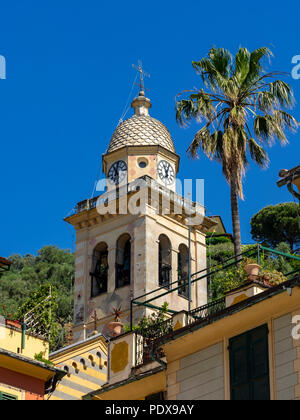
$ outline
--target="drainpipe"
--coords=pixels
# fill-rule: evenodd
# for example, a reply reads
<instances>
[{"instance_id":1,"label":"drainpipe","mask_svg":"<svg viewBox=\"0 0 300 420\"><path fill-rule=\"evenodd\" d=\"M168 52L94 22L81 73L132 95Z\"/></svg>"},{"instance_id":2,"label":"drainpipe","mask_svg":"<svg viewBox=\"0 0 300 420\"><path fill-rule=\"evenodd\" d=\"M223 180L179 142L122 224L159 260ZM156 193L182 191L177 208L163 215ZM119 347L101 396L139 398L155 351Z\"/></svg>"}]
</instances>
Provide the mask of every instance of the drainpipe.
<instances>
[{"instance_id":1,"label":"drainpipe","mask_svg":"<svg viewBox=\"0 0 300 420\"><path fill-rule=\"evenodd\" d=\"M162 360L156 357L154 353L154 349L152 348L150 348L150 355L152 359L152 360L158 362L165 370L167 367L167 363L166 363Z\"/></svg>"},{"instance_id":2,"label":"drainpipe","mask_svg":"<svg viewBox=\"0 0 300 420\"><path fill-rule=\"evenodd\" d=\"M110 371L110 367L111 351L111 338L105 337L106 338L108 342L108 346L106 347L108 347L107 358L107 383L109 383L111 375Z\"/></svg>"},{"instance_id":3,"label":"drainpipe","mask_svg":"<svg viewBox=\"0 0 300 420\"><path fill-rule=\"evenodd\" d=\"M22 334L21 349L23 350L25 349L26 335L26 325L24 322L22 325Z\"/></svg>"},{"instance_id":4,"label":"drainpipe","mask_svg":"<svg viewBox=\"0 0 300 420\"><path fill-rule=\"evenodd\" d=\"M188 229L188 245L189 249L188 264L188 293L189 299L188 304L188 308L189 314L191 311L191 302L192 298L191 293L191 193L188 194L189 198L189 219L187 219L189 224Z\"/></svg>"}]
</instances>

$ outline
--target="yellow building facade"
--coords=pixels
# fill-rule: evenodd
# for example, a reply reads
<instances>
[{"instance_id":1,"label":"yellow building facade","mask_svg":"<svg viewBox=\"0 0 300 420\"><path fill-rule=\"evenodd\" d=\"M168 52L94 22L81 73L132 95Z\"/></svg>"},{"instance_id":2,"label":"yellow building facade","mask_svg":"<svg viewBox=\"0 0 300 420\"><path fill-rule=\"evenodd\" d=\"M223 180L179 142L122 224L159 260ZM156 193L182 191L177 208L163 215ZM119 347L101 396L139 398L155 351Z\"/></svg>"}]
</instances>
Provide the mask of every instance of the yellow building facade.
<instances>
[{"instance_id":1,"label":"yellow building facade","mask_svg":"<svg viewBox=\"0 0 300 420\"><path fill-rule=\"evenodd\" d=\"M54 391L57 384L65 375L65 372L44 362L48 360L49 352L49 344L44 338L28 333L24 327L20 326L13 326L12 322L0 316L0 400L40 400L47 399L49 395ZM37 356L42 355L42 360Z\"/></svg>"},{"instance_id":2,"label":"yellow building facade","mask_svg":"<svg viewBox=\"0 0 300 420\"><path fill-rule=\"evenodd\" d=\"M173 317L173 331L157 339L154 347L160 348L162 357L158 359L154 357L145 364L138 364L136 341L133 333L114 339L110 345L111 359L110 381L100 389L84 397L85 399L102 400L138 400L147 399L184 400L296 400L300 399L300 277L298 276L280 285L258 292L253 296L233 305L209 315L202 310L202 317L196 321L195 314L181 313ZM114 347L121 344L123 353L125 342L129 347L129 361L120 365L116 371L114 356ZM182 328L178 328L178 319L181 315Z\"/></svg>"},{"instance_id":3,"label":"yellow building facade","mask_svg":"<svg viewBox=\"0 0 300 420\"><path fill-rule=\"evenodd\" d=\"M65 377L61 380L53 393L49 397L49 401L60 400L81 400L84 395L100 388L103 384L107 382L107 344L105 339L101 334L93 336L86 340L61 349L51 354L50 359L55 365L66 373Z\"/></svg>"}]
</instances>

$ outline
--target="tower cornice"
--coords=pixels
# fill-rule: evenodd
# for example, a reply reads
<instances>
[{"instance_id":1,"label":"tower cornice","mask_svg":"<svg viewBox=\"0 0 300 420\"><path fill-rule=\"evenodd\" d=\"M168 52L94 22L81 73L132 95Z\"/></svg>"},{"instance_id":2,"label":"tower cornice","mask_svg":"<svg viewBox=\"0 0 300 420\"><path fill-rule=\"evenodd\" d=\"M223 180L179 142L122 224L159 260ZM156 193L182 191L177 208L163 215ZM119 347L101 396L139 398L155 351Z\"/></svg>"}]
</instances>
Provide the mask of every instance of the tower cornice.
<instances>
[{"instance_id":1,"label":"tower cornice","mask_svg":"<svg viewBox=\"0 0 300 420\"><path fill-rule=\"evenodd\" d=\"M102 162L103 172L107 173L108 168L107 165L108 161L109 163L124 157L124 155L130 156L131 155L156 155L159 153L165 156L174 162L177 174L179 171L180 159L179 155L162 146L158 145L153 145L149 146L145 145L135 145L133 146L124 146L121 148L111 152L102 155Z\"/></svg>"}]
</instances>

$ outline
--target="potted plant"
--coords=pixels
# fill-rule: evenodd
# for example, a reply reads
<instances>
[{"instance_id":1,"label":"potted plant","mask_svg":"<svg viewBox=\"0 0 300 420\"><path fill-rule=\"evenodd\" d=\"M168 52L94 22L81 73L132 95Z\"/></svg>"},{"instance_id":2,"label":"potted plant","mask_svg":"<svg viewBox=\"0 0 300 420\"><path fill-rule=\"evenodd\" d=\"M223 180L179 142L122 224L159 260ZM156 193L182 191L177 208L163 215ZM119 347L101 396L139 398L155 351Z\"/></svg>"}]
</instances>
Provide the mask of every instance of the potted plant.
<instances>
[{"instance_id":1,"label":"potted plant","mask_svg":"<svg viewBox=\"0 0 300 420\"><path fill-rule=\"evenodd\" d=\"M121 306L118 308L113 308L113 312L110 314L114 316L114 321L110 322L108 325L109 331L110 329L111 335L112 337L116 337L122 334L123 328L123 324L120 317L122 315Z\"/></svg>"},{"instance_id":2,"label":"potted plant","mask_svg":"<svg viewBox=\"0 0 300 420\"><path fill-rule=\"evenodd\" d=\"M254 260L249 258L244 261L244 268L247 276L247 280L250 281L256 280L257 279L259 275L259 271L261 270L261 266Z\"/></svg>"},{"instance_id":3,"label":"potted plant","mask_svg":"<svg viewBox=\"0 0 300 420\"><path fill-rule=\"evenodd\" d=\"M259 280L269 286L273 287L287 281L287 279L284 275L284 274L276 270L271 270L266 269L262 270L259 276Z\"/></svg>"},{"instance_id":4,"label":"potted plant","mask_svg":"<svg viewBox=\"0 0 300 420\"><path fill-rule=\"evenodd\" d=\"M22 328L22 324L17 320L6 319L6 325L9 326L20 329Z\"/></svg>"}]
</instances>

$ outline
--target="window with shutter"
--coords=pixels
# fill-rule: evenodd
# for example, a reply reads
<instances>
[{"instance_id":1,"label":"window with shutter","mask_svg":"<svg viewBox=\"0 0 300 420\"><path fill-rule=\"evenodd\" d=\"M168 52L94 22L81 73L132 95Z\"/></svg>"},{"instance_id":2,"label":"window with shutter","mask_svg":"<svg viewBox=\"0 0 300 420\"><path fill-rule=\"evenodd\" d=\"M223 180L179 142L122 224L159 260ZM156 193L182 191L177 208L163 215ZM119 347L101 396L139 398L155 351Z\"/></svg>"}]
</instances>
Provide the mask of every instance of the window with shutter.
<instances>
[{"instance_id":1,"label":"window with shutter","mask_svg":"<svg viewBox=\"0 0 300 420\"><path fill-rule=\"evenodd\" d=\"M0 400L15 400L19 399L17 397L6 393L0 392Z\"/></svg>"},{"instance_id":2,"label":"window with shutter","mask_svg":"<svg viewBox=\"0 0 300 420\"><path fill-rule=\"evenodd\" d=\"M230 361L231 400L270 400L269 360L268 343L268 327L265 325L263 326L231 339L229 343Z\"/></svg>"},{"instance_id":3,"label":"window with shutter","mask_svg":"<svg viewBox=\"0 0 300 420\"><path fill-rule=\"evenodd\" d=\"M155 394L150 395L145 398L146 401L157 401L161 400L161 401L165 400L164 392L160 392Z\"/></svg>"}]
</instances>

